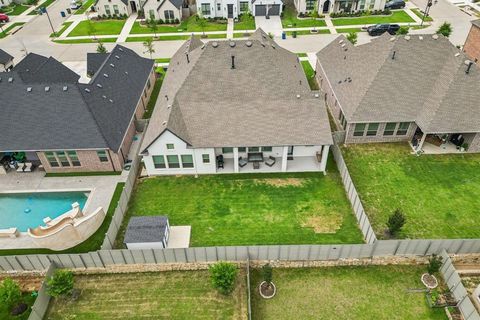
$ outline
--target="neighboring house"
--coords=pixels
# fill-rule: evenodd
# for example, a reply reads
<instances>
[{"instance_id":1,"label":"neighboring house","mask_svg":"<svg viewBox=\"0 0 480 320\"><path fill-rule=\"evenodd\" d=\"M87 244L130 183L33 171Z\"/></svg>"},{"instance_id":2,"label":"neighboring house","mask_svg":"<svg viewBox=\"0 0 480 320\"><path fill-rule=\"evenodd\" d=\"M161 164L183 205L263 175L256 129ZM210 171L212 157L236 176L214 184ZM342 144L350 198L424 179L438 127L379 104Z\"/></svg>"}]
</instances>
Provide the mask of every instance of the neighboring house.
<instances>
[{"instance_id":1,"label":"neighboring house","mask_svg":"<svg viewBox=\"0 0 480 320\"><path fill-rule=\"evenodd\" d=\"M145 19L151 20L152 19L157 20L161 20L172 23L177 19L180 21L183 18L182 11L183 0L147 0L144 5L143 8L145 16Z\"/></svg>"},{"instance_id":2,"label":"neighboring house","mask_svg":"<svg viewBox=\"0 0 480 320\"><path fill-rule=\"evenodd\" d=\"M160 249L167 248L170 232L170 227L168 217L164 216L140 216L138 217L131 217L127 226L124 238L124 243L128 250L145 249Z\"/></svg>"},{"instance_id":3,"label":"neighboring house","mask_svg":"<svg viewBox=\"0 0 480 320\"><path fill-rule=\"evenodd\" d=\"M471 22L472 24L467 38L463 48L464 52L472 59L477 63L480 58L480 19Z\"/></svg>"},{"instance_id":4,"label":"neighboring house","mask_svg":"<svg viewBox=\"0 0 480 320\"><path fill-rule=\"evenodd\" d=\"M209 42L205 43L193 37L183 45L171 59L156 105L141 147L144 164L148 175L202 174L248 172L274 172L325 171L329 147L333 143L326 110L318 94L310 90L305 74L297 56L276 44L259 28L249 40Z\"/></svg>"},{"instance_id":5,"label":"neighboring house","mask_svg":"<svg viewBox=\"0 0 480 320\"><path fill-rule=\"evenodd\" d=\"M337 0L294 0L295 7L298 13L303 13L310 12L314 10L315 4L317 4L317 9L320 14L334 13L341 12L351 12L367 10L383 10L386 4L386 0L343 0L345 1Z\"/></svg>"},{"instance_id":6,"label":"neighboring house","mask_svg":"<svg viewBox=\"0 0 480 320\"><path fill-rule=\"evenodd\" d=\"M4 50L0 49L0 72L4 72L8 71L12 69L14 65L13 64L13 56L12 56L6 52Z\"/></svg>"},{"instance_id":7,"label":"neighboring house","mask_svg":"<svg viewBox=\"0 0 480 320\"><path fill-rule=\"evenodd\" d=\"M154 61L139 56L133 51L121 46L116 46L109 55L103 55L102 63L92 67L92 62L88 63L90 70L94 69L94 75L88 84L77 83L80 76L56 60L30 53L8 73L0 73L0 98L3 115L0 119L2 134L0 141L0 158L7 156L14 152L26 152L27 162L37 162L48 172L121 171L127 159L130 147L136 133L134 120L142 117L155 82Z\"/></svg>"},{"instance_id":8,"label":"neighboring house","mask_svg":"<svg viewBox=\"0 0 480 320\"><path fill-rule=\"evenodd\" d=\"M144 2L143 0L97 0L94 5L95 10L101 17L102 15L109 16L118 15L116 16L125 15L130 15L137 12L142 9Z\"/></svg>"},{"instance_id":9,"label":"neighboring house","mask_svg":"<svg viewBox=\"0 0 480 320\"><path fill-rule=\"evenodd\" d=\"M431 152L458 152L456 148L467 142L469 152L480 152L480 69L467 59L466 55L450 43L447 38L437 35L392 36L386 33L371 42L360 46L354 46L342 35L319 52L316 69L317 79L324 93L324 99L338 128L346 132L346 143L409 141L416 151L428 146Z\"/></svg>"},{"instance_id":10,"label":"neighboring house","mask_svg":"<svg viewBox=\"0 0 480 320\"><path fill-rule=\"evenodd\" d=\"M283 8L283 0L249 0L245 1L239 0L197 0L197 9L198 13L207 18L238 18L239 15L249 12L255 16L277 16L281 15Z\"/></svg>"}]
</instances>

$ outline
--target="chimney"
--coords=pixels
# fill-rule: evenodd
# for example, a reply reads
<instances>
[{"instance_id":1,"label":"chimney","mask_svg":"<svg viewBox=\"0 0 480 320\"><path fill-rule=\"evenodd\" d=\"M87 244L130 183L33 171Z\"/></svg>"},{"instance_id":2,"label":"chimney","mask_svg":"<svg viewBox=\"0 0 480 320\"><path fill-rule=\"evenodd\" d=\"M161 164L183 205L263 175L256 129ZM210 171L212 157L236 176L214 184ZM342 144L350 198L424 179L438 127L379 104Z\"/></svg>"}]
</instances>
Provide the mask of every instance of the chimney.
<instances>
[{"instance_id":1,"label":"chimney","mask_svg":"<svg viewBox=\"0 0 480 320\"><path fill-rule=\"evenodd\" d=\"M469 74L471 68L473 64L473 63L472 61L468 61L468 65L466 70L465 73L468 74Z\"/></svg>"},{"instance_id":2,"label":"chimney","mask_svg":"<svg viewBox=\"0 0 480 320\"><path fill-rule=\"evenodd\" d=\"M396 51L393 51L392 58L393 61L395 59Z\"/></svg>"},{"instance_id":3,"label":"chimney","mask_svg":"<svg viewBox=\"0 0 480 320\"><path fill-rule=\"evenodd\" d=\"M231 69L235 69L235 57L233 54L231 57Z\"/></svg>"}]
</instances>

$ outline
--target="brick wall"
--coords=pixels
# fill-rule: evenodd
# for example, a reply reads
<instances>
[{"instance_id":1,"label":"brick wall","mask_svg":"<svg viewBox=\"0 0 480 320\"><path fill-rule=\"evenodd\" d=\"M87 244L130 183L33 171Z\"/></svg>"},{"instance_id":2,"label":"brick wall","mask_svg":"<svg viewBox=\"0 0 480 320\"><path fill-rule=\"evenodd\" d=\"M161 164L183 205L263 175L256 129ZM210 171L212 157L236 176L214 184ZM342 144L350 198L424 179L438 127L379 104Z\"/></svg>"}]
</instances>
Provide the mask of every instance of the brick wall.
<instances>
[{"instance_id":1,"label":"brick wall","mask_svg":"<svg viewBox=\"0 0 480 320\"><path fill-rule=\"evenodd\" d=\"M107 162L100 162L96 150L77 150L77 155L82 166L76 167L71 166L69 167L51 167L45 156L44 152L37 152L37 155L43 165L46 172L54 173L57 172L83 172L106 171L113 171L112 163L110 160ZM117 171L122 167L116 164ZM113 161L113 157L114 153L111 152Z\"/></svg>"},{"instance_id":2,"label":"brick wall","mask_svg":"<svg viewBox=\"0 0 480 320\"><path fill-rule=\"evenodd\" d=\"M468 151L466 151L472 153L479 152L480 152L480 133L475 133L477 134L465 134L465 142L469 144Z\"/></svg>"},{"instance_id":3,"label":"brick wall","mask_svg":"<svg viewBox=\"0 0 480 320\"><path fill-rule=\"evenodd\" d=\"M463 49L466 54L472 59L475 61L480 60L480 27L479 27L475 25L473 23L469 32L468 36Z\"/></svg>"},{"instance_id":4,"label":"brick wall","mask_svg":"<svg viewBox=\"0 0 480 320\"><path fill-rule=\"evenodd\" d=\"M406 135L400 136L392 135L394 136L384 136L383 134L386 124L387 123L379 123L379 127L377 131L377 136L354 136L355 123L348 124L348 131L347 136L345 142L346 144L351 143L370 143L389 142L410 141L415 133L417 126L416 124L412 122L408 130Z\"/></svg>"},{"instance_id":5,"label":"brick wall","mask_svg":"<svg viewBox=\"0 0 480 320\"><path fill-rule=\"evenodd\" d=\"M340 115L341 110L339 106L333 91L332 87L330 86L326 76L323 71L317 59L316 70L316 78L321 90L323 93L322 97L324 100L328 110L334 121L337 127L336 130L344 131L338 119Z\"/></svg>"}]
</instances>

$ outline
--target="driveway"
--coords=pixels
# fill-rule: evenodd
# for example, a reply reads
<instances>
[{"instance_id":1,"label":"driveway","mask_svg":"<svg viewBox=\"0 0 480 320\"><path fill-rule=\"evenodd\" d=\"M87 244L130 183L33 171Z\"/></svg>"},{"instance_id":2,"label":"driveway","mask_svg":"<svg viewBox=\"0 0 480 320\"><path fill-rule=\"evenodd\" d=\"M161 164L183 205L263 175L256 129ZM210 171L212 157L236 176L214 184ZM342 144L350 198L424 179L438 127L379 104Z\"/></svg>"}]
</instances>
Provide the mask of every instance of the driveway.
<instances>
[{"instance_id":1,"label":"driveway","mask_svg":"<svg viewBox=\"0 0 480 320\"><path fill-rule=\"evenodd\" d=\"M266 19L266 17L257 16L255 17L256 29L260 28L268 34L270 33L274 35L276 37L281 37L282 32L283 30L281 21L280 16L272 16L271 15L269 19Z\"/></svg>"}]
</instances>

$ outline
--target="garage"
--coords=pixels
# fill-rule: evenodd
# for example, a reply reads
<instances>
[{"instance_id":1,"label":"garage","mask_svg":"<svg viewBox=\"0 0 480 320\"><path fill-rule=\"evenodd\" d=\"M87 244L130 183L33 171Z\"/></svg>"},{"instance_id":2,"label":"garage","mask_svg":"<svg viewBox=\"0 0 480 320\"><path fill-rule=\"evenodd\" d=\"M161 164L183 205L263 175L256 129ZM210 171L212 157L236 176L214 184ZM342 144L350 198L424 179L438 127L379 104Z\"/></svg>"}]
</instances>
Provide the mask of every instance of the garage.
<instances>
[{"instance_id":1,"label":"garage","mask_svg":"<svg viewBox=\"0 0 480 320\"><path fill-rule=\"evenodd\" d=\"M276 5L269 6L268 15L271 16L276 16L280 15L280 5L278 4L274 4Z\"/></svg>"},{"instance_id":2,"label":"garage","mask_svg":"<svg viewBox=\"0 0 480 320\"><path fill-rule=\"evenodd\" d=\"M276 4L272 5L268 5L268 15L271 16L279 16L280 14L280 6L279 4ZM267 5L255 5L255 16L266 16L267 12Z\"/></svg>"}]
</instances>

